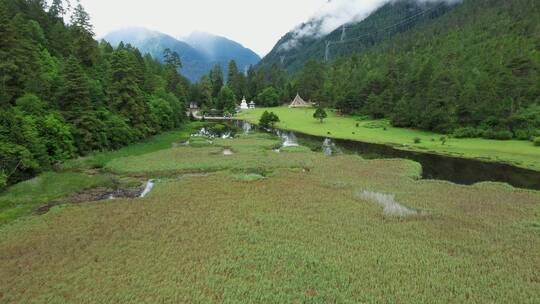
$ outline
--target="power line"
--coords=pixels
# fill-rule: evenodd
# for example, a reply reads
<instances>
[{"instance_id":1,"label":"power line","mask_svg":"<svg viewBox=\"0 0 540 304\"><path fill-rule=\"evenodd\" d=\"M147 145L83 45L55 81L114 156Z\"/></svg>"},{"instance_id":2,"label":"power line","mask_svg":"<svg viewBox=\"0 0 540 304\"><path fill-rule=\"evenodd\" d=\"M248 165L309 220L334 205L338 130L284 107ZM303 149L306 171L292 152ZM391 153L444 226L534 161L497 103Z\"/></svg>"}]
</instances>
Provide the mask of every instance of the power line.
<instances>
[{"instance_id":1,"label":"power line","mask_svg":"<svg viewBox=\"0 0 540 304\"><path fill-rule=\"evenodd\" d=\"M337 41L326 41L325 52L325 60L327 63L330 58L330 47L333 45L343 44L363 40L369 37L376 37L379 33L390 32L390 30L406 25L411 24L416 18L420 17L445 5L442 1L440 4L424 10L421 10L417 13L406 18L399 22L381 29L361 35L357 37L345 40L346 28L343 24L341 39Z\"/></svg>"}]
</instances>

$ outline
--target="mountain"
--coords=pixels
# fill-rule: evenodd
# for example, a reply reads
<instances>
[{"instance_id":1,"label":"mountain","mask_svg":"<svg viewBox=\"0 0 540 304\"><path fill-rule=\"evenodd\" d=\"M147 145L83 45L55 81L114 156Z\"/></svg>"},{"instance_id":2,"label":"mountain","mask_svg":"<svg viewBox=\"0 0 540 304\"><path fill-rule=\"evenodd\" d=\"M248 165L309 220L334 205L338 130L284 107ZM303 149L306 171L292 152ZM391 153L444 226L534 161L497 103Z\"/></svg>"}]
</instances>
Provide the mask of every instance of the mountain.
<instances>
[{"instance_id":1,"label":"mountain","mask_svg":"<svg viewBox=\"0 0 540 304\"><path fill-rule=\"evenodd\" d=\"M240 70L243 71L251 65L257 64L262 59L256 53L236 42L226 38L202 32L194 32L183 40L197 50L202 53L210 60L213 62L218 62L222 64L225 70L231 58L235 60Z\"/></svg>"},{"instance_id":2,"label":"mountain","mask_svg":"<svg viewBox=\"0 0 540 304\"><path fill-rule=\"evenodd\" d=\"M221 64L226 75L229 60L233 59L237 62L239 69L243 70L250 65L255 65L260 61L260 57L252 51L233 41L226 38L205 33L200 32L196 32L184 39L177 39L169 35L163 33L142 28L128 28L114 31L102 38L113 45L117 45L121 42L128 43L136 47L143 53L149 53L152 57L163 60L163 51L167 48L177 52L180 56L183 64L182 74L192 81L198 81L203 75L208 73L214 64Z\"/></svg>"},{"instance_id":3,"label":"mountain","mask_svg":"<svg viewBox=\"0 0 540 304\"><path fill-rule=\"evenodd\" d=\"M350 26L348 33L363 29L364 35L350 35L344 39L354 41L348 45L335 44L330 49L329 61L325 64L310 60L303 68L301 63L311 58L323 59L324 41L336 41L340 29L321 38L312 37L298 42L300 48L288 42L288 48L277 46L273 54L264 59L262 64L276 63L276 56L283 54L289 56L283 61L289 70L293 70L298 90L304 98L315 100L336 108L343 114L356 114L389 119L393 126L420 129L449 134L455 137L482 137L492 139L533 139L540 136L540 7L538 0L464 0L455 5L449 5L444 2L426 4L432 10L419 21L414 21L418 13L397 22L402 11L409 14L409 8L416 9L412 1L401 1L386 5L361 22ZM282 44L295 38L293 33L283 39ZM389 27L392 31L380 31Z\"/></svg>"},{"instance_id":4,"label":"mountain","mask_svg":"<svg viewBox=\"0 0 540 304\"><path fill-rule=\"evenodd\" d=\"M193 81L197 80L204 74L208 72L212 65L204 54L195 49L185 42L180 41L171 36L158 32L142 28L128 28L109 33L109 34L102 38L116 47L121 42L128 43L139 49L143 54L148 53L153 57L162 60L164 50L168 48L176 52L180 55L182 61L183 67L181 71L184 76Z\"/></svg>"},{"instance_id":5,"label":"mountain","mask_svg":"<svg viewBox=\"0 0 540 304\"><path fill-rule=\"evenodd\" d=\"M282 37L270 52L262 59L260 66L269 67L276 63L281 64L290 72L294 72L302 68L309 59L323 60L327 58L331 60L343 56L347 57L359 53L392 37L411 30L418 26L443 15L456 6L445 1L437 1L421 2L413 0L402 0L400 1L392 1L376 10L361 21L348 23L341 26L327 34L320 35L323 20L314 18L302 24Z\"/></svg>"}]
</instances>

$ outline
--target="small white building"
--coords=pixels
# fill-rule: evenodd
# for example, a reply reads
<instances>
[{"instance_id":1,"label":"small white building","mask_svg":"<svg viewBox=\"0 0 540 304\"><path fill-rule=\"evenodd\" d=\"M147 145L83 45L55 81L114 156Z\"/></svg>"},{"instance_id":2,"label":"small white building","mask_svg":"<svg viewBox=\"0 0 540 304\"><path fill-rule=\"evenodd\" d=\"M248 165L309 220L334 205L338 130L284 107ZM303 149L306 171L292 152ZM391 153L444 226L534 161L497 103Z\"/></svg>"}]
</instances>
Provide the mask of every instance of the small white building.
<instances>
[{"instance_id":1,"label":"small white building","mask_svg":"<svg viewBox=\"0 0 540 304\"><path fill-rule=\"evenodd\" d=\"M249 104L249 109L255 109L256 107L256 105L254 101L251 101Z\"/></svg>"},{"instance_id":2,"label":"small white building","mask_svg":"<svg viewBox=\"0 0 540 304\"><path fill-rule=\"evenodd\" d=\"M244 96L243 99L241 103L240 108L241 110L245 110L249 109L249 106Z\"/></svg>"}]
</instances>

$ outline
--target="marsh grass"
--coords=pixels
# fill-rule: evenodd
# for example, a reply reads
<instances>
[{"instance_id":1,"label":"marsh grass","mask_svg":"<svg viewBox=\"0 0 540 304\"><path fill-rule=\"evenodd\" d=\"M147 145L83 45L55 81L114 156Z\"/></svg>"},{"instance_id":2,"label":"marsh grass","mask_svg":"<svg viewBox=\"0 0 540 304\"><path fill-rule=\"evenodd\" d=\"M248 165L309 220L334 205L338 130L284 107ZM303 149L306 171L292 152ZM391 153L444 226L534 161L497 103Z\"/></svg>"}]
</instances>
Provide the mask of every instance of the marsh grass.
<instances>
[{"instance_id":1,"label":"marsh grass","mask_svg":"<svg viewBox=\"0 0 540 304\"><path fill-rule=\"evenodd\" d=\"M412 161L391 159L365 160L353 155L326 156L316 152L275 153L271 150L277 139L264 135L251 135L235 139L217 140L209 147L180 147L112 159L105 167L119 174L147 175L153 178L161 172L171 172L171 178L157 184L148 197L65 206L39 217L0 228L0 303L408 303L539 303L540 234L528 224L538 222L540 193L491 185L462 186L445 182L418 180L421 167ZM407 217L385 216L377 203L358 203L358 189L369 189L373 194L391 193L410 206L430 212L421 220ZM174 179L187 171L215 173ZM227 158L219 154L227 147L239 152ZM394 198L384 196L384 200L395 202Z\"/></svg>"},{"instance_id":2,"label":"marsh grass","mask_svg":"<svg viewBox=\"0 0 540 304\"><path fill-rule=\"evenodd\" d=\"M23 216L32 214L36 208L53 200L68 196L83 190L98 187L113 187L115 183L115 179L111 176L103 175L89 175L81 173L69 172L63 172L59 173L53 172L47 172L35 178L18 184L11 187L5 192L0 195L0 226Z\"/></svg>"},{"instance_id":3,"label":"marsh grass","mask_svg":"<svg viewBox=\"0 0 540 304\"><path fill-rule=\"evenodd\" d=\"M289 146L287 147L283 147L279 150L282 152L300 152L304 153L309 152L312 150L308 147L304 146Z\"/></svg>"},{"instance_id":4,"label":"marsh grass","mask_svg":"<svg viewBox=\"0 0 540 304\"><path fill-rule=\"evenodd\" d=\"M97 152L93 154L66 162L65 169L98 168L102 168L113 159L130 156L136 156L170 148L175 144L188 140L193 132L202 126L202 123L195 122L184 126L184 127L178 130L165 132L161 134L154 136L143 142L130 145L115 151Z\"/></svg>"}]
</instances>

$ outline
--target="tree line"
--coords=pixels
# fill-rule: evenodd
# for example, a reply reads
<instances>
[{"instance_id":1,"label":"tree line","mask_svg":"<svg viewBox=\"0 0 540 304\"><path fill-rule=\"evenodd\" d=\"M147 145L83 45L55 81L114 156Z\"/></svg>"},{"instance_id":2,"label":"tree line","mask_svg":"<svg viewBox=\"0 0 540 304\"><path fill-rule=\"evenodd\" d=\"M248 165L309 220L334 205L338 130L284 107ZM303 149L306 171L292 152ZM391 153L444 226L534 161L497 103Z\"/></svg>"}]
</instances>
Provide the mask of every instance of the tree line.
<instances>
[{"instance_id":1,"label":"tree line","mask_svg":"<svg viewBox=\"0 0 540 304\"><path fill-rule=\"evenodd\" d=\"M97 150L116 149L162 131L178 127L185 119L185 109L190 91L190 83L176 71L181 67L180 55L166 50L165 62L161 63L147 55L143 55L133 46L121 44L115 48L106 42L94 40L93 28L88 14L78 1L72 4L67 1L55 0L49 6L45 0L0 0L0 187L28 178L65 160ZM71 16L70 20L66 21L68 10Z\"/></svg>"}]
</instances>

